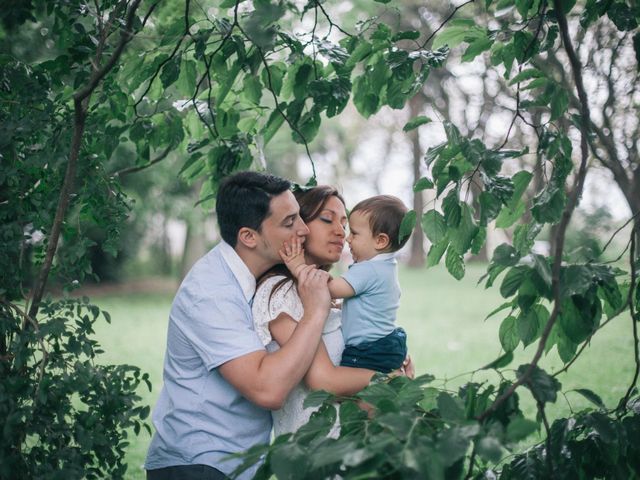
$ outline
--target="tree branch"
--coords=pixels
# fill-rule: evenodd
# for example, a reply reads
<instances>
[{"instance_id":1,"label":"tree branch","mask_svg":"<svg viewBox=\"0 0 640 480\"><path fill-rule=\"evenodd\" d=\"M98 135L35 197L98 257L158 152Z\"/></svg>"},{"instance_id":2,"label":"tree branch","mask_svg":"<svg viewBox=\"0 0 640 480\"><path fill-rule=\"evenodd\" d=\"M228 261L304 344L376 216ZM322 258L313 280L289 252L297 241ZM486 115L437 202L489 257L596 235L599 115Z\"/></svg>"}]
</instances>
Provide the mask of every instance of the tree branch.
<instances>
[{"instance_id":1,"label":"tree branch","mask_svg":"<svg viewBox=\"0 0 640 480\"><path fill-rule=\"evenodd\" d=\"M74 103L74 128L68 163L60 193L56 212L49 237L44 261L35 284L30 307L28 311L28 316L35 319L37 315L57 248L60 235L65 215L69 205L76 175L77 166L85 125L90 96L103 78L115 65L133 35L131 31L136 11L142 0L134 0L127 14L125 28L122 32L119 42L107 63L94 72L87 84L73 95Z\"/></svg>"},{"instance_id":2,"label":"tree branch","mask_svg":"<svg viewBox=\"0 0 640 480\"><path fill-rule=\"evenodd\" d=\"M573 189L570 193L567 205L564 211L557 231L555 256L552 271L552 287L554 307L542 334L535 354L525 373L515 382L484 412L479 417L479 421L483 420L494 411L512 395L518 387L527 382L535 369L544 351L546 343L560 312L561 305L560 290L560 274L566 231L572 215L582 192L586 175L589 149L588 140L590 121L590 114L586 91L584 87L580 62L577 57L570 37L566 17L563 11L562 0L554 0L554 6L563 43L569 59L580 103L581 120L580 124L581 140L581 162Z\"/></svg>"}]
</instances>

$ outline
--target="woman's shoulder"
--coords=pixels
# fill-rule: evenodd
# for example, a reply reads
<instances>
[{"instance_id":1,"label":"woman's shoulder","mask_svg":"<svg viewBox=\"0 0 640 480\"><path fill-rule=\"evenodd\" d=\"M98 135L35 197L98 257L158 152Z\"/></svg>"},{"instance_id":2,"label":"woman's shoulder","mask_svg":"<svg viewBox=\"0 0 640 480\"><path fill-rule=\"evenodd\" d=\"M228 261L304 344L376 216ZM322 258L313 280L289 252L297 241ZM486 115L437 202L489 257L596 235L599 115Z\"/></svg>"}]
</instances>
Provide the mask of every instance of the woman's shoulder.
<instances>
[{"instance_id":1,"label":"woman's shoulder","mask_svg":"<svg viewBox=\"0 0 640 480\"><path fill-rule=\"evenodd\" d=\"M254 320L259 319L258 322L268 322L274 319L280 313L287 313L297 321L302 315L302 304L292 280L287 277L280 275L275 275L263 281L257 289L253 303L253 308Z\"/></svg>"}]
</instances>

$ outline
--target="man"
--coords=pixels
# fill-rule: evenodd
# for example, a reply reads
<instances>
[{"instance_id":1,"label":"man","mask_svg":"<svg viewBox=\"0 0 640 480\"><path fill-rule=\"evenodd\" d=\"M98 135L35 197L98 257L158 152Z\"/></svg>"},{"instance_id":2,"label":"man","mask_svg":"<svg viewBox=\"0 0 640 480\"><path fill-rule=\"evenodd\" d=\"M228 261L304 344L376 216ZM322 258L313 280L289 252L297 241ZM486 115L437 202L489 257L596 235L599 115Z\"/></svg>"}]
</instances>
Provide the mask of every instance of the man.
<instances>
[{"instance_id":1,"label":"man","mask_svg":"<svg viewBox=\"0 0 640 480\"><path fill-rule=\"evenodd\" d=\"M284 241L296 237L304 238L310 232L300 217L298 204L289 189L291 183L278 177L252 172L242 172L227 178L220 187L217 198L216 211L223 241L195 264L179 288L171 309L164 366L164 385L153 413L153 422L156 430L149 449L145 465L148 480L173 479L224 479L241 461L224 459L230 454L244 451L256 444L268 442L271 428L270 409L279 409L290 391L304 376L315 354L331 302L327 285L328 273L310 267L303 271L297 286L306 312L290 340L276 353L267 353L253 328L251 305L257 278L274 265L281 262L278 252ZM243 473L242 478L252 478L258 465Z\"/></svg>"}]
</instances>

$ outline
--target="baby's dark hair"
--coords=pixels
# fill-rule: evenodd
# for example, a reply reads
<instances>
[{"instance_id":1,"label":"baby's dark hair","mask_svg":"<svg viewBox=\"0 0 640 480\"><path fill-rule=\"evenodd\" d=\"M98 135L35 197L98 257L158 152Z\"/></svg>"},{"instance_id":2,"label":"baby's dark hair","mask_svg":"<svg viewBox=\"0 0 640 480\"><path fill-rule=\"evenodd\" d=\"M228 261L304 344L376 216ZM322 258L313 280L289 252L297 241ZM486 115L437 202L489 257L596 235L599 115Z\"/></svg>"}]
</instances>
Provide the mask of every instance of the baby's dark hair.
<instances>
[{"instance_id":1,"label":"baby's dark hair","mask_svg":"<svg viewBox=\"0 0 640 480\"><path fill-rule=\"evenodd\" d=\"M400 227L403 219L408 210L404 204L399 198L389 195L379 195L364 200L360 202L351 210L350 215L357 211L367 214L369 217L369 223L371 231L374 236L382 233L388 235L390 240L388 252L395 252L402 248L408 241L409 235L406 235L401 241L400 236Z\"/></svg>"}]
</instances>

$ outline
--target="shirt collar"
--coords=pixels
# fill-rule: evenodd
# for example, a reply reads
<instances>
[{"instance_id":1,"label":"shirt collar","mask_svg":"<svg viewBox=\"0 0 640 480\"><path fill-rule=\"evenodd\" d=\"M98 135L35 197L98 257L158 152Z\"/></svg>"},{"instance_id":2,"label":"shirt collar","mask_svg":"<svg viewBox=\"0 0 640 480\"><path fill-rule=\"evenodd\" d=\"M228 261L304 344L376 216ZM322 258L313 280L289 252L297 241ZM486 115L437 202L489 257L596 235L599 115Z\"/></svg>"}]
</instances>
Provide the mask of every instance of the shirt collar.
<instances>
[{"instance_id":1,"label":"shirt collar","mask_svg":"<svg viewBox=\"0 0 640 480\"><path fill-rule=\"evenodd\" d=\"M371 261L382 261L395 258L397 252L391 252L389 253L385 253L379 254L368 260Z\"/></svg>"},{"instance_id":2,"label":"shirt collar","mask_svg":"<svg viewBox=\"0 0 640 480\"><path fill-rule=\"evenodd\" d=\"M219 242L220 251L223 258L226 262L240 285L247 302L250 302L254 295L256 287L256 279L247 266L237 253L234 248L224 241Z\"/></svg>"}]
</instances>

